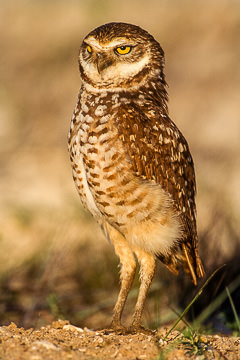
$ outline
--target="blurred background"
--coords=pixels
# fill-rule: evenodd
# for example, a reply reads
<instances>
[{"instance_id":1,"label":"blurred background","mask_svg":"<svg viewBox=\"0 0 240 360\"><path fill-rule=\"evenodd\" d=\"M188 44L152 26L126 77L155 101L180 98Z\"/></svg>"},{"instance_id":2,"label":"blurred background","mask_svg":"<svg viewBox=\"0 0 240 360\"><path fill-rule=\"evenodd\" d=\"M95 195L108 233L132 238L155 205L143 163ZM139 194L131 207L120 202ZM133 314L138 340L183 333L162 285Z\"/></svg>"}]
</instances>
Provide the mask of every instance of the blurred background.
<instances>
[{"instance_id":1,"label":"blurred background","mask_svg":"<svg viewBox=\"0 0 240 360\"><path fill-rule=\"evenodd\" d=\"M204 1L170 0L81 0L60 1L20 0L0 0L0 153L0 324L7 324L11 321L26 327L43 325L57 318L69 319L75 325L99 328L109 325L119 287L118 270L118 260L97 225L89 214L83 210L72 179L67 146L67 133L80 86L78 67L78 50L84 36L95 27L111 21L122 21L137 24L150 32L162 45L166 58L166 76L169 87L169 107L170 115L188 140L195 163L198 193L197 200L200 250L208 275L220 265L227 264L210 283L192 310L193 319L200 316L202 321L211 322L211 326L219 331L228 332L234 328L231 307L224 288L228 285L239 314L240 225L240 2L232 0ZM175 311L181 311L189 302L196 290L182 275L175 277L159 265L144 313L145 325L155 327L171 322L176 316ZM137 277L123 319L128 322L136 299L138 281ZM220 302L213 307L216 298Z\"/></svg>"}]
</instances>

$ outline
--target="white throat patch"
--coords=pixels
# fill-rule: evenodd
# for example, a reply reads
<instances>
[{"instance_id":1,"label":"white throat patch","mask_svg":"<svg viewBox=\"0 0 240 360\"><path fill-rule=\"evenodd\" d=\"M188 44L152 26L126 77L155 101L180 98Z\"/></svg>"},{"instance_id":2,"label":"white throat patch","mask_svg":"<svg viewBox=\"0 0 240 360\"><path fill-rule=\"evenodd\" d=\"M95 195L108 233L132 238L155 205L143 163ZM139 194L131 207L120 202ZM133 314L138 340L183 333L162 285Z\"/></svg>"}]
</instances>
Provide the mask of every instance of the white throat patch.
<instances>
[{"instance_id":1,"label":"white throat patch","mask_svg":"<svg viewBox=\"0 0 240 360\"><path fill-rule=\"evenodd\" d=\"M124 79L135 76L137 74L148 64L149 60L149 56L147 53L140 61L132 63L117 63L117 64L106 69L103 73L102 78L104 81L116 78L120 79Z\"/></svg>"},{"instance_id":2,"label":"white throat patch","mask_svg":"<svg viewBox=\"0 0 240 360\"><path fill-rule=\"evenodd\" d=\"M92 82L97 84L111 81L112 82L117 79L122 80L130 78L128 77L133 77L141 71L149 62L150 58L147 53L142 59L137 62L131 63L124 63L120 62L107 68L99 75L96 64L86 62L83 58L81 53L80 55L80 59L82 66L83 64L84 71L87 76Z\"/></svg>"}]
</instances>

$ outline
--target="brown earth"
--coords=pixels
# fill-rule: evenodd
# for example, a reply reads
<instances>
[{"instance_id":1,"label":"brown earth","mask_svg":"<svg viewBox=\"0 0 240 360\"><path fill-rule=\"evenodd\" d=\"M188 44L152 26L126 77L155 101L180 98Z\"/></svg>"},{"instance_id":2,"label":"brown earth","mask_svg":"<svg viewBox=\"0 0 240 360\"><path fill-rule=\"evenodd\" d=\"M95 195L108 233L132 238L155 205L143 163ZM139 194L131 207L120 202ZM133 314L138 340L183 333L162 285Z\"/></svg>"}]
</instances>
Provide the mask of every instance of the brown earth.
<instances>
[{"instance_id":1,"label":"brown earth","mask_svg":"<svg viewBox=\"0 0 240 360\"><path fill-rule=\"evenodd\" d=\"M46 360L51 359L58 360L65 359L122 359L128 360L159 359L222 359L235 360L240 358L240 337L225 337L217 335L211 336L210 335L202 336L194 340L196 346L193 346L179 331L173 331L166 342L163 339L167 329L163 328L148 333L142 332L135 334L117 334L106 330L94 331L87 328L82 329L72 325L67 321L60 320L39 329L28 329L18 328L13 322L8 326L4 326L0 327L0 359L17 360Z\"/></svg>"}]
</instances>

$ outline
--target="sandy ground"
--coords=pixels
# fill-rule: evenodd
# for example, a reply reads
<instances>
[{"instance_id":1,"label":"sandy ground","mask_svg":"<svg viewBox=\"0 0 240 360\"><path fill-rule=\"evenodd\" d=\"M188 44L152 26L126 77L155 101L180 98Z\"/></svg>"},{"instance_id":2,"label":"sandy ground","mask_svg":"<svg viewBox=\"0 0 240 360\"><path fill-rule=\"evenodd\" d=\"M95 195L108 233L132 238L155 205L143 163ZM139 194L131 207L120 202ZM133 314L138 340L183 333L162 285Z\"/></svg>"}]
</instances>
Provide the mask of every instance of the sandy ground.
<instances>
[{"instance_id":1,"label":"sandy ground","mask_svg":"<svg viewBox=\"0 0 240 360\"><path fill-rule=\"evenodd\" d=\"M210 336L201 336L198 342L198 350L191 346L181 333L174 331L169 337L167 341L162 341L167 329L162 328L156 331L150 333L124 334L115 334L106 330L94 331L87 328L82 329L72 325L67 321L56 321L50 325L36 329L30 329L26 330L19 328L13 323L8 326L4 326L0 328L0 359L17 360L22 360L26 359L31 360L52 359L56 360L65 359L123 359L128 360L159 359L229 359L240 359L240 337L222 337L218 335Z\"/></svg>"}]
</instances>

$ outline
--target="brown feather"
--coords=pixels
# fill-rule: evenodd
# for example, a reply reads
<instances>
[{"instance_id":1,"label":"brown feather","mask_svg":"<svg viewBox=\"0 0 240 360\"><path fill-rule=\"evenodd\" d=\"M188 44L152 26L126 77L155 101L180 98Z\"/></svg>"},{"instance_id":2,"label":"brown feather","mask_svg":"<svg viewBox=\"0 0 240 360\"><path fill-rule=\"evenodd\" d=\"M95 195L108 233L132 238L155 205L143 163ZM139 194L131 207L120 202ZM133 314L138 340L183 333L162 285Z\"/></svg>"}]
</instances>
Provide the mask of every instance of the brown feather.
<instances>
[{"instance_id":1,"label":"brown feather","mask_svg":"<svg viewBox=\"0 0 240 360\"><path fill-rule=\"evenodd\" d=\"M204 270L197 251L197 245L198 241L197 237L195 195L196 190L194 166L188 145L184 137L178 128L171 120L166 113L162 114L158 107L152 103L144 104L144 113L140 106L133 102L120 108L116 120L119 133L122 137L125 149L127 153L135 175L145 181L147 180L160 184L165 191L170 194L173 200L175 208L180 215L184 231L182 239L179 239L181 244L182 256L178 253L167 256L160 253L158 257L173 273L178 274L178 264L182 258L185 271L189 274L195 286L197 282L196 278L204 276ZM131 134L135 141L130 141L129 134ZM126 119L123 122L117 119ZM139 153L144 155L140 157Z\"/></svg>"}]
</instances>

